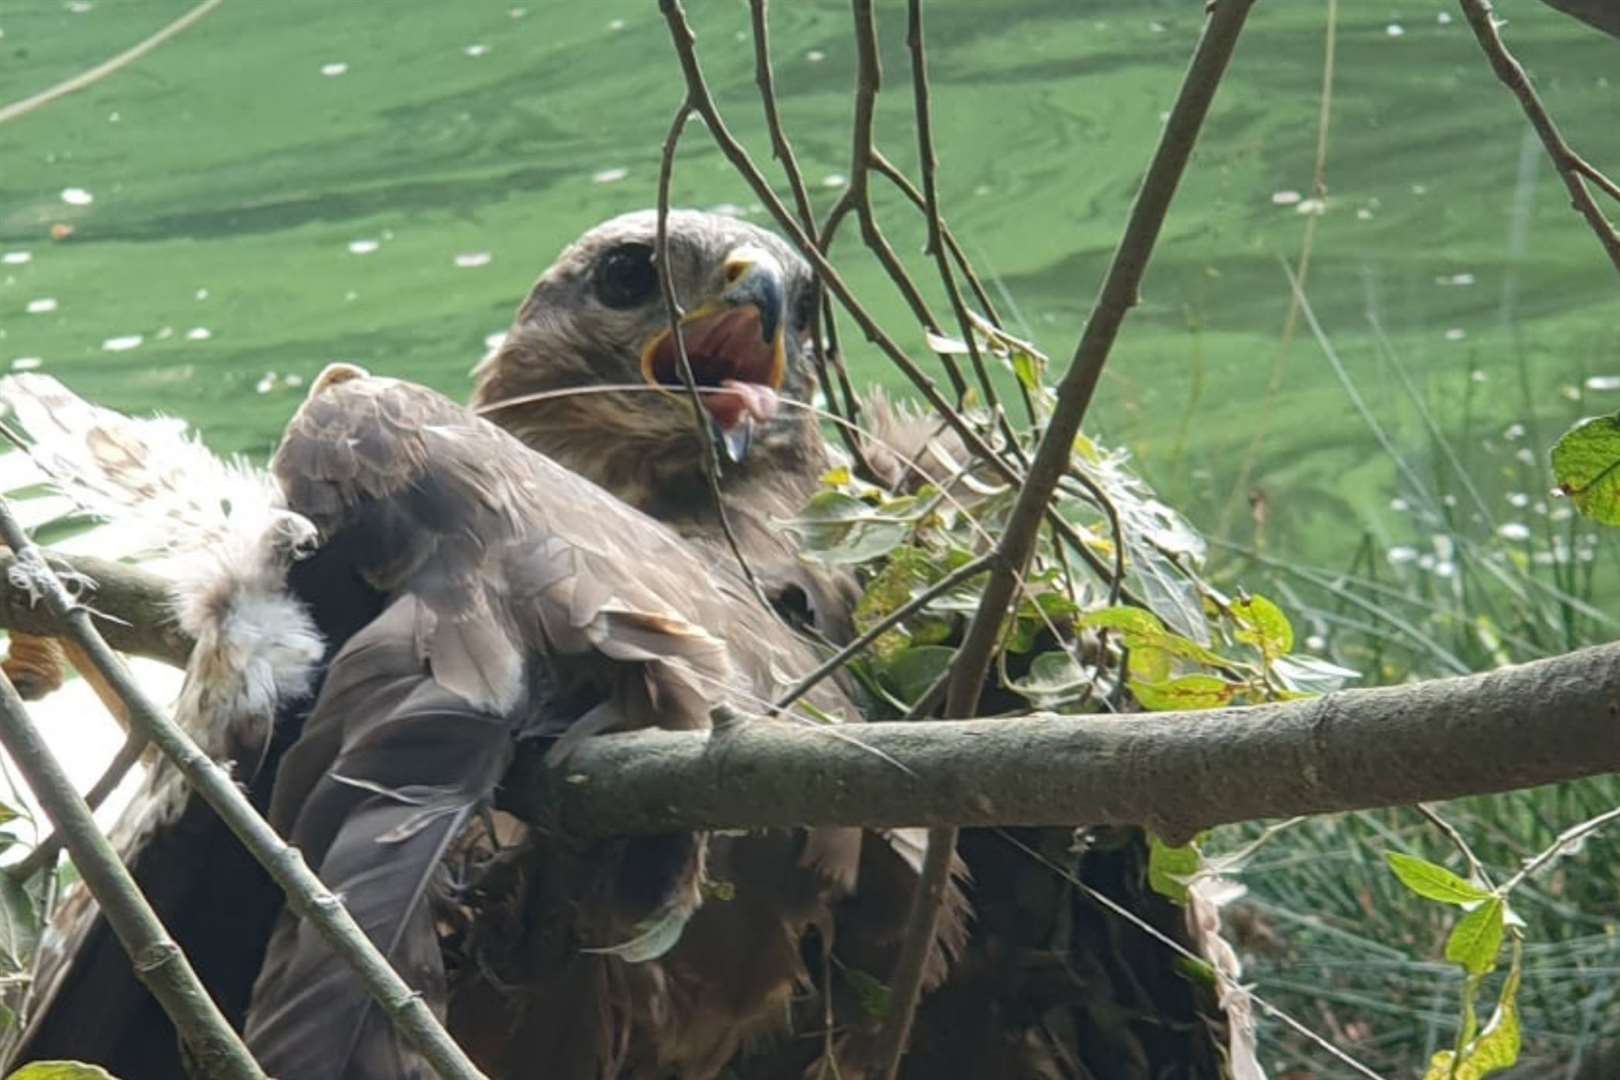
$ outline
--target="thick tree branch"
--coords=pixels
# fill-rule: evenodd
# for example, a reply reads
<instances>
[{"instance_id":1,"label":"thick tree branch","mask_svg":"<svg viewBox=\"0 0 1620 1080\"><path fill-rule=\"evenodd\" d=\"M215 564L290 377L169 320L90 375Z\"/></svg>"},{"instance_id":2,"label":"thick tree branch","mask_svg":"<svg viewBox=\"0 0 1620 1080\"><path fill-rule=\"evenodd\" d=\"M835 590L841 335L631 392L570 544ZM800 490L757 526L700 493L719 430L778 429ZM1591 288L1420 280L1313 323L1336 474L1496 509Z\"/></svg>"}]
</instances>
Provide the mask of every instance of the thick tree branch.
<instances>
[{"instance_id":1,"label":"thick tree branch","mask_svg":"<svg viewBox=\"0 0 1620 1080\"><path fill-rule=\"evenodd\" d=\"M540 752L523 755L502 792L504 803L530 821L555 825L583 838L701 828L753 828L821 825L1065 825L1077 822L1144 824L1170 837L1226 822L1407 804L1502 791L1620 771L1620 643L1487 673L1374 690L1351 690L1310 701L1203 712L869 724L843 730L912 769L910 778L877 755L811 726L777 723L740 724L711 740L702 734L653 732L589 739L571 756L563 783L548 783ZM120 587L97 595L132 600L130 609L106 605L109 614L134 621L144 610L162 610L168 586L159 576L110 562L98 567ZM29 610L32 628L60 634L65 624L24 606L3 608L5 616ZM87 572L99 569L91 560L51 556L51 562Z\"/></svg>"},{"instance_id":2,"label":"thick tree branch","mask_svg":"<svg viewBox=\"0 0 1620 1080\"><path fill-rule=\"evenodd\" d=\"M1492 672L1377 689L1343 691L1313 700L1197 712L872 723L842 730L867 747L807 725L740 723L719 734L652 731L591 739L581 744L559 776L547 777L540 752L526 753L507 783L503 799L523 817L586 838L679 830L809 826L1141 824L1173 839L1222 823L1402 805L1504 791L1620 771L1620 644L1610 644Z\"/></svg>"}]
</instances>

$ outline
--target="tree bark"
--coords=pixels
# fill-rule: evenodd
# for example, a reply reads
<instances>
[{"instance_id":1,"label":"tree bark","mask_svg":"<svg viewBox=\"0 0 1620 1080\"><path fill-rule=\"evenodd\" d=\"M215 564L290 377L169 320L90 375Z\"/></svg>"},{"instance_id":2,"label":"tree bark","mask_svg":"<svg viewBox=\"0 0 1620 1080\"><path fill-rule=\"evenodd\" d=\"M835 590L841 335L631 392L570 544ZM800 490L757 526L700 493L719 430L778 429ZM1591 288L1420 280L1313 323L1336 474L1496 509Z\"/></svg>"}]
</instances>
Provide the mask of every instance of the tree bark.
<instances>
[{"instance_id":1,"label":"tree bark","mask_svg":"<svg viewBox=\"0 0 1620 1080\"><path fill-rule=\"evenodd\" d=\"M833 733L814 725L747 722L712 734L652 731L592 738L570 757L557 782L546 783L537 753L519 761L504 798L519 814L581 836L794 825L979 825L1142 824L1173 841L1226 822L1388 806L1504 791L1620 770L1620 645L1611 644L1472 676L1334 694L1287 703L1184 713L1070 716L852 725Z\"/></svg>"}]
</instances>

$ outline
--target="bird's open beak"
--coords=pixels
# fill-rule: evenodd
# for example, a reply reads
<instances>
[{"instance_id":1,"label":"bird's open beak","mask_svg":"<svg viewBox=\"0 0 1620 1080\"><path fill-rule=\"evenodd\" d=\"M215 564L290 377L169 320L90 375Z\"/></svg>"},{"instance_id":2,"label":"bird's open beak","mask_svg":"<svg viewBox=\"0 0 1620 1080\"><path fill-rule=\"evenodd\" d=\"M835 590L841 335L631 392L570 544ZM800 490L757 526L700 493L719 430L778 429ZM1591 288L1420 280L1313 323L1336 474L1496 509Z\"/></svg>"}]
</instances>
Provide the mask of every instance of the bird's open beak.
<instances>
[{"instance_id":1,"label":"bird's open beak","mask_svg":"<svg viewBox=\"0 0 1620 1080\"><path fill-rule=\"evenodd\" d=\"M751 246L735 250L726 261L721 292L681 319L682 337L693 375L716 436L734 464L746 458L756 424L770 421L778 407L777 393L785 376L785 344L786 300L784 276L778 261L769 253ZM641 350L641 370L648 383L673 388L684 387L675 340L667 328L654 335Z\"/></svg>"}]
</instances>

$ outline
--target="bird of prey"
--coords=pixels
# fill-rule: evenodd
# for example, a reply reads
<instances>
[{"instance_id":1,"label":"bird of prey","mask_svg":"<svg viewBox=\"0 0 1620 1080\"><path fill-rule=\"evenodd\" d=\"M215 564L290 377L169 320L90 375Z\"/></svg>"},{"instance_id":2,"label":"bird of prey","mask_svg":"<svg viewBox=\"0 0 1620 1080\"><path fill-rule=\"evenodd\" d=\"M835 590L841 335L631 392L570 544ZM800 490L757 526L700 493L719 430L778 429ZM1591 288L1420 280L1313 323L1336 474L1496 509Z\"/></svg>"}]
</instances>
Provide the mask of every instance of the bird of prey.
<instances>
[{"instance_id":1,"label":"bird of prey","mask_svg":"<svg viewBox=\"0 0 1620 1080\"><path fill-rule=\"evenodd\" d=\"M795 540L779 523L797 517L833 462L809 403L815 389L810 338L816 291L808 263L781 238L746 222L718 214L676 210L669 215L667 266L654 265L656 214L644 210L611 219L589 231L561 253L534 285L500 346L475 369L474 407L527 443L700 544L715 545L715 558L733 558L722 546L722 507L746 560L778 606L812 621L828 638L844 637L858 592L850 575L813 568L800 560ZM660 285L665 274L683 313L682 338L704 412L696 416L684 385ZM722 448L721 506L716 505L706 473L705 426Z\"/></svg>"},{"instance_id":2,"label":"bird of prey","mask_svg":"<svg viewBox=\"0 0 1620 1080\"><path fill-rule=\"evenodd\" d=\"M653 963L580 952L578 945L629 945L627 956L645 956L664 944L693 901L695 841L628 841L584 859L532 834L493 861L507 887L461 880L457 903L437 912L437 928L455 947L452 1004L454 1028L495 1075L522 1075L537 1051L558 1062L557 1075L712 1075L750 1032L779 1024L784 999L804 976L801 935L814 924L829 929L829 906L863 916L837 928L840 949L876 946L880 973L907 905L916 847L904 834L860 846L845 829L803 836L713 837L707 846L711 877L747 883L730 899L701 906L673 949ZM651 260L653 216L643 213L613 220L582 237L537 283L500 352L480 367L475 401L524 440L666 523L711 575L731 576L690 405L675 389L674 357ZM703 417L727 449L721 491L741 545L780 611L840 637L854 593L850 578L804 567L776 520L796 512L830 459L812 420L780 401L807 395L808 268L771 234L712 214L671 217L670 283L687 312L683 333L697 381L708 389ZM308 730L280 769L281 753L302 731L311 701L293 691L280 696L271 746L221 746L220 753L259 766L244 777L279 823L338 860L379 854L343 831L346 813L371 814L378 793L352 783L348 742L437 729L428 718L445 703L419 696L403 721L392 713L405 684L423 679L416 635L424 600L394 595L421 538L395 520L396 564L378 569L367 529L343 528L284 573L288 589L312 617L335 664L313 668L328 681ZM231 846L211 814L193 801L164 820L191 830L152 828L134 868L177 925L181 943L212 956L210 985L230 1016L240 1017L275 906L257 867L220 862L206 878L229 877L236 891L222 903L183 872L186 856ZM80 1050L131 1080L175 1074L161 1045L174 1037L103 930L56 972L50 1006L36 1013L25 1055L50 1056ZM331 1029L317 1004L326 989L353 1004L352 985L305 977L318 950L285 923L257 988L252 1026L258 1046L294 1052L305 1033ZM507 725L469 726L460 769L399 843L383 845L393 855L437 837L456 860L468 845L448 826L479 801L511 737ZM440 644L455 689L434 690L498 710L502 670L488 667L502 652L458 633ZM439 964L421 931L422 908L382 915L392 894L383 888L377 918L399 917L401 964L434 982ZM728 626L760 618L759 637L803 657L803 648L732 582ZM588 732L612 713L566 695L547 699L553 729L561 716ZM547 906L591 914L560 939L532 917ZM476 552L478 530L512 525L488 514L443 543ZM350 1026L355 1054L389 1042L371 1021ZM108 1036L87 1044L81 1021L88 1008L113 1019ZM374 727L350 731L336 714L365 703ZM611 518L626 508L589 485L590 505ZM378 865L406 875L425 864L405 858ZM640 550L611 569L621 574L648 561ZM139 1009L116 1005L121 986L143 1000ZM438 581L441 605L467 581ZM745 685L755 705L775 683ZM794 667L779 664L764 673L775 682ZM406 764L446 766L445 762L406 755ZM356 462L378 447L355 443ZM327 809L300 821L305 804Z\"/></svg>"},{"instance_id":3,"label":"bird of prey","mask_svg":"<svg viewBox=\"0 0 1620 1080\"><path fill-rule=\"evenodd\" d=\"M467 410L422 387L336 366L324 373L291 423L272 465L289 510L312 521L323 538L353 537L362 575L394 602L336 656L300 741L282 762L270 814L430 1000L443 1003L446 991L430 892L446 853L505 773L516 737L556 738L555 754L589 734L646 727L704 729L717 705L755 714L816 661L809 648L750 596L739 575L652 520ZM423 1068L402 1047L357 980L312 929L287 916L272 939L246 1024L250 1047L271 1073L287 1076L415 1076ZM589 884L590 907L579 923L587 944L646 962L668 952L701 902L704 838L677 836L639 842L641 850ZM847 830L813 830L770 885L818 899L817 878L839 893L854 885ZM737 1044L728 1037L710 1061L668 1061L691 1075L713 1075ZM830 716L854 711L835 683L819 688L816 705Z\"/></svg>"}]
</instances>

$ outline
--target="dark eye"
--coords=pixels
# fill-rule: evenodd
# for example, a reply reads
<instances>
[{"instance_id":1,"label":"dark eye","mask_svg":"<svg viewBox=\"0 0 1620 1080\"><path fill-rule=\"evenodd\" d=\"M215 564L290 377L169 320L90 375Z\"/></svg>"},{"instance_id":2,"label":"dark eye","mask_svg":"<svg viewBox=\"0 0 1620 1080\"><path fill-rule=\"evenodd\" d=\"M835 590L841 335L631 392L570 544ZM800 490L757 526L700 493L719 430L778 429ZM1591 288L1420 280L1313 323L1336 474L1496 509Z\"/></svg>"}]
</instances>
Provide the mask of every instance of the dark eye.
<instances>
[{"instance_id":1,"label":"dark eye","mask_svg":"<svg viewBox=\"0 0 1620 1080\"><path fill-rule=\"evenodd\" d=\"M651 298L658 286L658 275L653 263L654 249L649 245L638 243L627 243L611 249L597 263L593 273L594 286L597 298L605 306L616 309L625 309L643 304Z\"/></svg>"}]
</instances>

